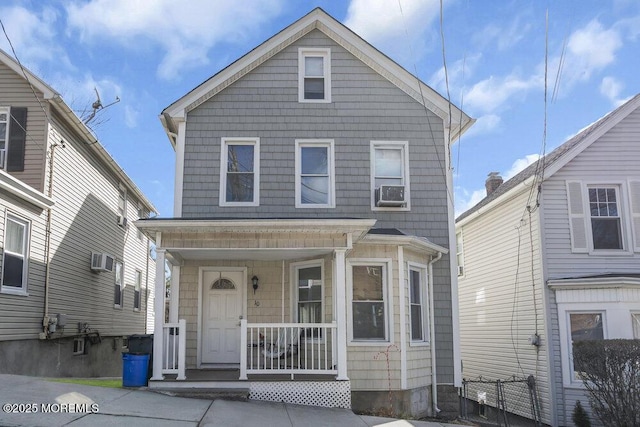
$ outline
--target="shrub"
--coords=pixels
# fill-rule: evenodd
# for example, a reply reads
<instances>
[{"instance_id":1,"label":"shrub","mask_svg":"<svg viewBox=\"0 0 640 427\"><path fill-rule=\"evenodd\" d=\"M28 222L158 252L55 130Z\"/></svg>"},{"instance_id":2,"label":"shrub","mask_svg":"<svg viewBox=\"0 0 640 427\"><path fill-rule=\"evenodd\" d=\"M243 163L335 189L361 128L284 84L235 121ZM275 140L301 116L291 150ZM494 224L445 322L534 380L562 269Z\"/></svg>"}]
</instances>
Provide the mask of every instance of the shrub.
<instances>
[{"instance_id":1,"label":"shrub","mask_svg":"<svg viewBox=\"0 0 640 427\"><path fill-rule=\"evenodd\" d=\"M589 401L594 415L605 425L612 425L623 427L640 426L640 340L617 340L579 341L574 343L574 362L575 370L579 372L589 396Z\"/></svg>"},{"instance_id":2,"label":"shrub","mask_svg":"<svg viewBox=\"0 0 640 427\"><path fill-rule=\"evenodd\" d=\"M576 427L591 427L589 416L585 410L582 406L580 401L576 401L576 404L573 411L572 418L573 422Z\"/></svg>"}]
</instances>

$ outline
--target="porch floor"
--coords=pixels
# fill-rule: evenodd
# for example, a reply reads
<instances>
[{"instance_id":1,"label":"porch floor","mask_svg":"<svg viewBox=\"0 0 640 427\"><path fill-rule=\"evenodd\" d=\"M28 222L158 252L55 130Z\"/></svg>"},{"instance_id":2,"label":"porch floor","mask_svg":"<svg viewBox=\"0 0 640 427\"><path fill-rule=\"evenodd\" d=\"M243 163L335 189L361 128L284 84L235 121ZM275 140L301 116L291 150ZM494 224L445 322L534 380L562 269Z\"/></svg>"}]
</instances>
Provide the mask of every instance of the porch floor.
<instances>
[{"instance_id":1,"label":"porch floor","mask_svg":"<svg viewBox=\"0 0 640 427\"><path fill-rule=\"evenodd\" d=\"M185 383L186 382L237 382L246 383L246 381L239 381L240 369L186 369L186 380L176 380L176 375L164 374L164 381L154 381L158 383L165 382ZM290 374L254 374L248 376L248 382L253 382L292 381L296 382L303 381L335 381L335 375L331 374L324 375L320 374L294 374L293 379Z\"/></svg>"}]
</instances>

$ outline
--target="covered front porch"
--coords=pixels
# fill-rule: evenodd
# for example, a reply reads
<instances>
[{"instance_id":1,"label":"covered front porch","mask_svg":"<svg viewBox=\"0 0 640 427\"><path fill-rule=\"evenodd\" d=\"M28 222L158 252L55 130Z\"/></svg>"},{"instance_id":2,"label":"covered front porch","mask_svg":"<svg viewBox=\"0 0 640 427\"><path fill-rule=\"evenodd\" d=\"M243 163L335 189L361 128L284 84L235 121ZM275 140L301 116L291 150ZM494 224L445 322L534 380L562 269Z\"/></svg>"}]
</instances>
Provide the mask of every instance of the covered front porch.
<instances>
[{"instance_id":1,"label":"covered front porch","mask_svg":"<svg viewBox=\"0 0 640 427\"><path fill-rule=\"evenodd\" d=\"M347 330L345 260L347 254L374 224L375 220L345 219L315 220L174 220L145 220L140 227L155 238L157 251L156 266L153 375L149 387L161 389L247 389L252 398L267 400L282 399L281 394L314 395L338 396L339 402L329 402L326 406L350 407L350 388L347 370ZM164 272L165 260L170 266L172 279L166 315ZM309 404L323 405L315 400Z\"/></svg>"}]
</instances>

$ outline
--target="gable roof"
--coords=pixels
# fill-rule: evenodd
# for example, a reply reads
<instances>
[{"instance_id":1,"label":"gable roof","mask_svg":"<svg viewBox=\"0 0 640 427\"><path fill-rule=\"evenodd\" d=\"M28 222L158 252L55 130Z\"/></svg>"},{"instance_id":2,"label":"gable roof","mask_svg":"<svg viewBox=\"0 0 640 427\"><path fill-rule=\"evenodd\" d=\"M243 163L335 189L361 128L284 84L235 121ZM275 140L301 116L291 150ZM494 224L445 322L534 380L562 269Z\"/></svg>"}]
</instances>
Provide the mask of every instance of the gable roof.
<instances>
[{"instance_id":1,"label":"gable roof","mask_svg":"<svg viewBox=\"0 0 640 427\"><path fill-rule=\"evenodd\" d=\"M450 133L451 141L456 141L475 121L422 81L368 43L355 33L320 8L315 8L311 12L273 36L213 76L164 109L160 115L160 119L174 148L175 146L175 133L177 133L177 122L185 120L188 112L194 109L262 64L287 47L315 29L319 30L379 74L444 120L446 126L450 118L451 128Z\"/></svg>"},{"instance_id":2,"label":"gable roof","mask_svg":"<svg viewBox=\"0 0 640 427\"><path fill-rule=\"evenodd\" d=\"M562 144L544 157L533 163L516 175L502 184L492 193L479 202L473 207L461 214L456 220L456 224L461 225L466 222L475 214L492 208L502 202L507 200L509 196L517 194L533 181L538 170L542 165L544 169L544 179L549 178L574 158L635 110L640 107L640 92L624 104L604 116Z\"/></svg>"},{"instance_id":3,"label":"gable roof","mask_svg":"<svg viewBox=\"0 0 640 427\"><path fill-rule=\"evenodd\" d=\"M0 61L6 65L22 78L26 80L34 89L43 94L43 98L54 108L67 123L72 128L82 137L86 139L86 144L89 148L125 186L129 192L135 194L136 198L145 205L145 208L152 212L157 212L157 210L144 194L129 177L126 173L100 143L89 128L85 125L64 101L59 93L1 49L0 50Z\"/></svg>"}]
</instances>

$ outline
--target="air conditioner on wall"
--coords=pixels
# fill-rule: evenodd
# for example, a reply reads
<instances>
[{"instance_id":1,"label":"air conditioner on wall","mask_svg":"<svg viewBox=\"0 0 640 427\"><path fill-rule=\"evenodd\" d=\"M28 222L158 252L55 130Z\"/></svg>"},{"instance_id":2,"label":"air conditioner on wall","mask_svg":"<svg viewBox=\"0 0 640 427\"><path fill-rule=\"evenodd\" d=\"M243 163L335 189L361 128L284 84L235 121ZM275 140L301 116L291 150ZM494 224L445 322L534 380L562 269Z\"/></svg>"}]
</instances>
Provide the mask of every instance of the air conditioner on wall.
<instances>
[{"instance_id":1,"label":"air conditioner on wall","mask_svg":"<svg viewBox=\"0 0 640 427\"><path fill-rule=\"evenodd\" d=\"M91 270L94 271L99 272L103 271L112 272L114 267L115 260L113 256L104 253L100 253L92 252L91 255Z\"/></svg>"},{"instance_id":2,"label":"air conditioner on wall","mask_svg":"<svg viewBox=\"0 0 640 427\"><path fill-rule=\"evenodd\" d=\"M405 187L396 185L382 185L375 190L375 198L377 207L402 207L406 205L405 196Z\"/></svg>"}]
</instances>

